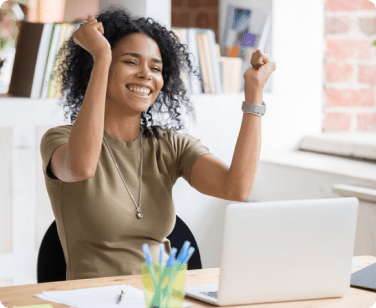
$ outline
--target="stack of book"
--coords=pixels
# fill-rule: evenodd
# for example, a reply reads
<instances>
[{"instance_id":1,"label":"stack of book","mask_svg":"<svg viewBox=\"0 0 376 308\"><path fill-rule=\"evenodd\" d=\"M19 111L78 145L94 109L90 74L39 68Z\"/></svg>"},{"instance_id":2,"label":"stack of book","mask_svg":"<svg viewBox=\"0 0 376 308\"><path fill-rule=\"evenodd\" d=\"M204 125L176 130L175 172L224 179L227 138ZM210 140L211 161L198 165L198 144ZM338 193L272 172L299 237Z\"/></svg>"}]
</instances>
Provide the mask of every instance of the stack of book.
<instances>
[{"instance_id":1,"label":"stack of book","mask_svg":"<svg viewBox=\"0 0 376 308\"><path fill-rule=\"evenodd\" d=\"M77 27L77 24L61 23L34 23L23 21L18 39L10 84L8 93L12 96L34 98L57 98L61 95L60 91L61 85L51 78L57 66L56 56L64 41L70 37Z\"/></svg>"},{"instance_id":2,"label":"stack of book","mask_svg":"<svg viewBox=\"0 0 376 308\"><path fill-rule=\"evenodd\" d=\"M183 72L181 72L181 77L189 93L193 94L208 93L228 93L241 91L243 82L242 77L245 70L249 67L252 54L258 49L266 52L266 43L270 34L271 22L271 12L265 12L256 8L252 8L244 9L228 5L227 14L227 18L224 29L224 37L221 48L216 42L214 31L210 29L188 28L184 28L172 27L171 29L179 39L181 43L187 45L190 56L190 60L194 68L200 72L202 77L202 82L196 77L192 75L188 76ZM221 56L222 53L227 56Z\"/></svg>"},{"instance_id":3,"label":"stack of book","mask_svg":"<svg viewBox=\"0 0 376 308\"><path fill-rule=\"evenodd\" d=\"M245 59L249 67L251 53L257 48L264 49L270 26L270 13L255 14L253 19L249 18L251 11L229 6L227 14L228 20L226 24L222 49L240 50L230 39L230 33L236 32L231 23L237 19L230 16L239 16L238 24L243 24L242 31L246 28L245 35L256 38L251 47L245 40L239 45L244 53L243 59L238 54L222 58L219 44L217 44L213 29L185 28L171 27L182 44L187 45L191 63L194 69L201 73L202 81L192 74L188 76L181 71L181 77L190 94L199 94L204 93L217 94L235 92L240 92L242 84L243 63ZM62 95L61 86L57 81L51 78L55 71L58 64L56 57L64 41L68 39L78 27L79 23L34 23L23 21L20 30L8 93L12 96L34 98L58 98ZM254 20L254 27L248 27L250 20ZM254 17L258 15L262 16L261 20Z\"/></svg>"},{"instance_id":4,"label":"stack of book","mask_svg":"<svg viewBox=\"0 0 376 308\"><path fill-rule=\"evenodd\" d=\"M190 94L203 94L201 93L217 94L235 92L240 92L240 87L242 74L241 73L242 62L240 58L221 57L220 46L216 42L214 31L211 29L189 28L184 28L172 27L171 29L179 39L181 43L187 45L191 63L194 69L201 73L202 81L194 75L187 76L184 72L181 72L181 77Z\"/></svg>"}]
</instances>

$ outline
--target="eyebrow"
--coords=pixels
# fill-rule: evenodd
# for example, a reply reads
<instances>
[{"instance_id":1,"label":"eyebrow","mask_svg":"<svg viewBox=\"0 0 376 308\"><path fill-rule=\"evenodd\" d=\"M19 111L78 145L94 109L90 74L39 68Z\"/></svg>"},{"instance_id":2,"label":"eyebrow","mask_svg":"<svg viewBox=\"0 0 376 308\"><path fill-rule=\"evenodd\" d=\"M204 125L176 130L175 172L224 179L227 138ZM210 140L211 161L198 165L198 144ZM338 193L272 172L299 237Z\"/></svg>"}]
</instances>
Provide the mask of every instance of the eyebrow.
<instances>
[{"instance_id":1,"label":"eyebrow","mask_svg":"<svg viewBox=\"0 0 376 308\"><path fill-rule=\"evenodd\" d=\"M130 55L134 57L138 58L142 57L142 55L137 53L127 52L129 53L125 53L120 56L129 55ZM163 63L160 59L154 58L152 58L152 61L156 63L160 63L163 64Z\"/></svg>"}]
</instances>

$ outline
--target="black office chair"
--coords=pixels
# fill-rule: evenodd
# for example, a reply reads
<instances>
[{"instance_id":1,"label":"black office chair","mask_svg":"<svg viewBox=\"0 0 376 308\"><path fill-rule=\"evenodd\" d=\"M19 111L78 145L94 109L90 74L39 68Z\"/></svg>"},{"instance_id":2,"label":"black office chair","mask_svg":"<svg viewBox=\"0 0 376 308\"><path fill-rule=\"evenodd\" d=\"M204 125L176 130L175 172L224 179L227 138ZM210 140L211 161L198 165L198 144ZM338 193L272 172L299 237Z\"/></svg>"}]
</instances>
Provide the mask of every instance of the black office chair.
<instances>
[{"instance_id":1,"label":"black office chair","mask_svg":"<svg viewBox=\"0 0 376 308\"><path fill-rule=\"evenodd\" d=\"M52 223L46 232L43 239L39 250L37 262L37 279L38 283L61 281L66 281L66 264L63 251L57 231L56 220ZM176 215L176 224L171 234L167 237L171 243L171 247L178 248L178 253L186 240L190 241L191 246L195 248L195 251L188 262L188 270L197 269L202 269L202 265L199 251L197 243L192 233L186 224Z\"/></svg>"}]
</instances>

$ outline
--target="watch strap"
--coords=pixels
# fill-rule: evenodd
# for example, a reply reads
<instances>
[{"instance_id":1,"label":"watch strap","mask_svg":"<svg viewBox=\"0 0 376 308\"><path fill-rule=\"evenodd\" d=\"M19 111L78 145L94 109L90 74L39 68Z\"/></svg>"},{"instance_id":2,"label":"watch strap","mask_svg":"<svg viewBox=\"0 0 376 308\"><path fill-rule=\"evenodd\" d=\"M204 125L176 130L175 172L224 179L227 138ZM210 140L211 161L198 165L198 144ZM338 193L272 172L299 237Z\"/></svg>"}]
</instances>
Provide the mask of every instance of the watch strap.
<instances>
[{"instance_id":1,"label":"watch strap","mask_svg":"<svg viewBox=\"0 0 376 308\"><path fill-rule=\"evenodd\" d=\"M243 100L242 108L241 108L244 113L250 113L255 114L259 116L263 116L265 114L266 110L266 106L263 100L262 105L251 103L244 101Z\"/></svg>"}]
</instances>

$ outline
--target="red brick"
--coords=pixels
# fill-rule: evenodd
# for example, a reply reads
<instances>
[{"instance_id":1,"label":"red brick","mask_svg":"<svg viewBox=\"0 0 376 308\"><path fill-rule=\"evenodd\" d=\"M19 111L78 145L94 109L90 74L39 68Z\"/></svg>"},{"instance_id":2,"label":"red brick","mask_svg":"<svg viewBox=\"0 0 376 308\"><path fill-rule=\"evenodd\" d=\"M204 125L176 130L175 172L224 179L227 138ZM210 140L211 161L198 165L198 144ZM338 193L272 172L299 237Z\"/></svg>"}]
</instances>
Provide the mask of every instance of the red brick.
<instances>
[{"instance_id":1,"label":"red brick","mask_svg":"<svg viewBox=\"0 0 376 308\"><path fill-rule=\"evenodd\" d=\"M326 78L326 82L348 82L352 80L353 70L353 65L351 64L327 63L325 65Z\"/></svg>"},{"instance_id":2,"label":"red brick","mask_svg":"<svg viewBox=\"0 0 376 308\"><path fill-rule=\"evenodd\" d=\"M343 107L352 106L359 106L364 107L362 106L372 107L374 104L375 98L373 89L361 89L357 90L339 89L334 89L330 88L326 90L326 106L328 107L345 106Z\"/></svg>"},{"instance_id":3,"label":"red brick","mask_svg":"<svg viewBox=\"0 0 376 308\"><path fill-rule=\"evenodd\" d=\"M367 60L372 59L372 49L375 49L375 47L371 46L371 45L374 40L368 39L366 40L361 40L357 41L357 46L358 54L357 58L360 60Z\"/></svg>"},{"instance_id":4,"label":"red brick","mask_svg":"<svg viewBox=\"0 0 376 308\"><path fill-rule=\"evenodd\" d=\"M329 58L344 59L351 58L355 58L356 50L356 41L354 40L327 40L327 48L326 52L325 57Z\"/></svg>"},{"instance_id":5,"label":"red brick","mask_svg":"<svg viewBox=\"0 0 376 308\"><path fill-rule=\"evenodd\" d=\"M357 129L363 131L376 131L376 113L365 113L363 114L358 114L357 117Z\"/></svg>"},{"instance_id":6,"label":"red brick","mask_svg":"<svg viewBox=\"0 0 376 308\"><path fill-rule=\"evenodd\" d=\"M334 34L347 33L349 30L351 26L351 19L348 17L327 17L325 20L325 33L328 34Z\"/></svg>"},{"instance_id":7,"label":"red brick","mask_svg":"<svg viewBox=\"0 0 376 308\"><path fill-rule=\"evenodd\" d=\"M367 0L369 1L360 1L359 5L359 9L364 10L376 10L376 8L375 1Z\"/></svg>"},{"instance_id":8,"label":"red brick","mask_svg":"<svg viewBox=\"0 0 376 308\"><path fill-rule=\"evenodd\" d=\"M375 6L371 1L367 0L327 0L325 9L328 11L345 11L364 10L376 10Z\"/></svg>"},{"instance_id":9,"label":"red brick","mask_svg":"<svg viewBox=\"0 0 376 308\"><path fill-rule=\"evenodd\" d=\"M351 116L350 114L342 113L326 113L324 119L323 127L323 131L347 131L350 129L351 121Z\"/></svg>"},{"instance_id":10,"label":"red brick","mask_svg":"<svg viewBox=\"0 0 376 308\"><path fill-rule=\"evenodd\" d=\"M372 84L376 84L376 66L359 65L358 76L358 82L363 83Z\"/></svg>"},{"instance_id":11,"label":"red brick","mask_svg":"<svg viewBox=\"0 0 376 308\"><path fill-rule=\"evenodd\" d=\"M360 28L363 33L368 35L372 35L376 34L376 17L362 17L364 18L359 18L359 24Z\"/></svg>"}]
</instances>

